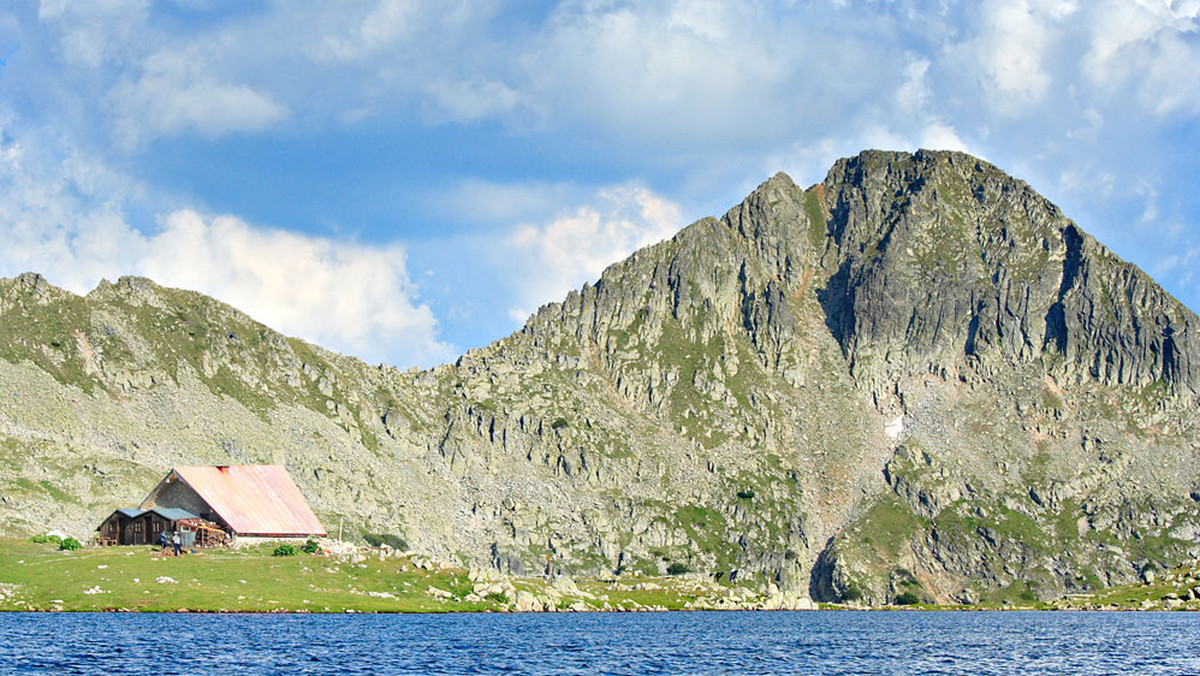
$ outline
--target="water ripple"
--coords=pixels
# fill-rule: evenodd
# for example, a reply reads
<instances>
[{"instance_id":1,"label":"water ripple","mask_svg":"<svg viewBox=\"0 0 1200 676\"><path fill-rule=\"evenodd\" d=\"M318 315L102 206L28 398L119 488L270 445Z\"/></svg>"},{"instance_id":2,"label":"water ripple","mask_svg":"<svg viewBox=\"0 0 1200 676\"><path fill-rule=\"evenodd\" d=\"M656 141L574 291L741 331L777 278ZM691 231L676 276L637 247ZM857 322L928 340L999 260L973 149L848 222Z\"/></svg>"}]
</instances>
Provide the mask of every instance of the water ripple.
<instances>
[{"instance_id":1,"label":"water ripple","mask_svg":"<svg viewBox=\"0 0 1200 676\"><path fill-rule=\"evenodd\" d=\"M422 674L603 674L607 675L928 674L1200 674L1200 613L872 612L698 612L686 613L503 615L277 615L0 614L0 674L166 675L177 674L326 674L332 672L373 675Z\"/></svg>"}]
</instances>

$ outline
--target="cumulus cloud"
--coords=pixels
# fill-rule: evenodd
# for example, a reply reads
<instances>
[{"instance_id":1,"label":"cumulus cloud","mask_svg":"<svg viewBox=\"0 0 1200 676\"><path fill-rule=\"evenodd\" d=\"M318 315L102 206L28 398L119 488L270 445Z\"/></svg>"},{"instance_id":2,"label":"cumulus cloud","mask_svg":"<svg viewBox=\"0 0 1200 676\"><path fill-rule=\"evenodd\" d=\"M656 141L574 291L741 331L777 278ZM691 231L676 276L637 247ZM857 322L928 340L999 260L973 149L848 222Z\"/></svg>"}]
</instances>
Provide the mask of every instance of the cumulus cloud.
<instances>
[{"instance_id":1,"label":"cumulus cloud","mask_svg":"<svg viewBox=\"0 0 1200 676\"><path fill-rule=\"evenodd\" d=\"M637 184L625 184L600 190L593 201L546 223L519 225L506 240L504 249L518 284L517 299L520 305L510 308L509 318L522 323L539 305L561 299L571 290L580 287L584 282L596 280L604 269L640 248L670 237L683 225L680 206Z\"/></svg>"},{"instance_id":2,"label":"cumulus cloud","mask_svg":"<svg viewBox=\"0 0 1200 676\"><path fill-rule=\"evenodd\" d=\"M1052 27L1046 16L1024 1L1010 3L985 3L983 22L986 28L970 45L977 61L981 81L985 94L994 108L1006 115L1014 115L1041 101L1051 84L1051 76L1044 63L1053 38Z\"/></svg>"},{"instance_id":3,"label":"cumulus cloud","mask_svg":"<svg viewBox=\"0 0 1200 676\"><path fill-rule=\"evenodd\" d=\"M1197 30L1196 21L1200 13L1200 2L1149 3L1108 0L1096 3L1090 8L1087 20L1088 49L1081 59L1082 71L1094 85L1106 88L1122 86L1135 79L1140 81L1151 106L1161 109L1169 109L1185 98L1196 98L1176 95L1190 89L1182 80L1197 63L1198 54L1194 41L1186 38Z\"/></svg>"},{"instance_id":4,"label":"cumulus cloud","mask_svg":"<svg viewBox=\"0 0 1200 676\"><path fill-rule=\"evenodd\" d=\"M205 216L193 210L170 210L158 228L144 232L126 222L124 202L138 194L139 187L90 158L78 155L55 167L45 168L36 154L11 141L0 146L0 240L0 274L10 276L25 271L41 272L53 283L83 294L103 279L132 274L148 276L159 284L196 290L229 303L275 329L345 353L400 365L431 365L453 357L455 349L440 338L437 320L408 276L406 250L400 245L371 246L258 227L229 216ZM106 194L113 199L96 201L96 196Z\"/></svg>"},{"instance_id":5,"label":"cumulus cloud","mask_svg":"<svg viewBox=\"0 0 1200 676\"><path fill-rule=\"evenodd\" d=\"M335 242L328 239L254 227L229 215L208 218L187 210L169 214L161 231L145 239L139 270L159 283L203 291L236 306L262 322L323 345L376 360L386 360L388 356L403 355L408 363L429 364L452 357L454 350L437 338L437 322L428 306L416 303L417 290L408 278L405 250L399 246L375 247Z\"/></svg>"}]
</instances>

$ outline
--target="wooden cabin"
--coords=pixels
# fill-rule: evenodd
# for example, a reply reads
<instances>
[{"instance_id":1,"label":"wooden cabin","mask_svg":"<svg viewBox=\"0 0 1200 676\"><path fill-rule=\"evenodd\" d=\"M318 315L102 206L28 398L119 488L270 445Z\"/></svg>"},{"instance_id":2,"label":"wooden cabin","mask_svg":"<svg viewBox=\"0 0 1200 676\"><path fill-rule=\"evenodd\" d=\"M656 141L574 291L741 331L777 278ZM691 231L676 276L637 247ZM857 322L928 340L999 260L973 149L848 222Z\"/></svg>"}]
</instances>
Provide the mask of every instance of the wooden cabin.
<instances>
[{"instance_id":1,"label":"wooden cabin","mask_svg":"<svg viewBox=\"0 0 1200 676\"><path fill-rule=\"evenodd\" d=\"M234 537L269 538L305 538L309 536L325 536L326 532L284 467L276 465L245 465L241 466L198 466L173 468L139 506L144 509L163 507L184 509L220 526Z\"/></svg>"},{"instance_id":2,"label":"wooden cabin","mask_svg":"<svg viewBox=\"0 0 1200 676\"><path fill-rule=\"evenodd\" d=\"M285 539L325 536L326 532L284 467L275 465L248 465L244 466L194 466L173 468L146 497L137 508L119 509L101 524L97 538L98 544L157 544L160 533L181 529L185 534L195 534L197 545L223 544L235 537Z\"/></svg>"},{"instance_id":3,"label":"wooden cabin","mask_svg":"<svg viewBox=\"0 0 1200 676\"><path fill-rule=\"evenodd\" d=\"M158 544L162 533L172 533L178 528L181 521L197 519L196 515L182 509L154 508L156 509L125 508L114 511L98 528L97 543L104 545L131 545Z\"/></svg>"}]
</instances>

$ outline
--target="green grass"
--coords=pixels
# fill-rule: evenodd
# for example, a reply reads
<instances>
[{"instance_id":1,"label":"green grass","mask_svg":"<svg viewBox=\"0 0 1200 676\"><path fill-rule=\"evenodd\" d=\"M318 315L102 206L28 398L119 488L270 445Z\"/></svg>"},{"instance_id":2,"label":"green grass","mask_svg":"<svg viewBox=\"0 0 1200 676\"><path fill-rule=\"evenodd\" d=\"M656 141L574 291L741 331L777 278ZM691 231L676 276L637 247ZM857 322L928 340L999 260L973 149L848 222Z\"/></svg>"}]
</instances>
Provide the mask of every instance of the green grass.
<instances>
[{"instance_id":1,"label":"green grass","mask_svg":"<svg viewBox=\"0 0 1200 676\"><path fill-rule=\"evenodd\" d=\"M859 532L856 538L875 549L883 560L894 560L905 546L909 544L913 535L920 530L924 525L919 517L893 493L887 493L875 500L864 516L856 522Z\"/></svg>"},{"instance_id":2,"label":"green grass","mask_svg":"<svg viewBox=\"0 0 1200 676\"><path fill-rule=\"evenodd\" d=\"M1158 610L1171 607L1165 603L1165 598L1169 593L1184 597L1189 589L1196 586L1195 582L1188 582L1200 578L1200 562L1194 562L1160 573L1154 583L1146 584L1138 582L1102 589L1089 595L1071 597L1060 603L1060 607L1108 607L1124 609L1143 609ZM1183 603L1181 607L1191 610L1200 609L1200 601L1190 600Z\"/></svg>"},{"instance_id":3,"label":"green grass","mask_svg":"<svg viewBox=\"0 0 1200 676\"><path fill-rule=\"evenodd\" d=\"M1042 397L1042 406L1047 409L1061 410L1064 406L1064 402L1061 396L1047 388L1043 390Z\"/></svg>"},{"instance_id":4,"label":"green grass","mask_svg":"<svg viewBox=\"0 0 1200 676\"><path fill-rule=\"evenodd\" d=\"M491 606L486 603L470 604L457 597L444 602L426 592L430 586L450 590L463 587L467 571L457 570L432 572L415 568L404 558L369 559L360 564L339 563L336 558L305 555L275 557L266 549L245 551L209 550L196 555L160 558L151 547L89 548L74 552L61 552L50 545L5 540L0 543L0 583L18 585L17 599L0 603L0 609L134 610L151 611L193 610L342 612L346 610L402 612L419 611L478 610ZM159 578L172 578L176 583L158 583ZM101 593L84 593L99 588Z\"/></svg>"},{"instance_id":5,"label":"green grass","mask_svg":"<svg viewBox=\"0 0 1200 676\"><path fill-rule=\"evenodd\" d=\"M78 498L65 492L47 480L43 480L36 482L24 477L19 477L9 481L9 487L13 492L31 496L38 495L48 495L54 502L66 504L80 504Z\"/></svg>"},{"instance_id":6,"label":"green grass","mask_svg":"<svg viewBox=\"0 0 1200 676\"><path fill-rule=\"evenodd\" d=\"M0 358L15 364L27 359L48 373L61 384L77 386L90 394L99 383L98 379L86 373L83 359L77 346L76 332L86 333L91 330L89 310L83 298L69 294L52 293L54 297L50 303L41 305L21 295L15 298L18 307L10 310L6 320L0 328Z\"/></svg>"},{"instance_id":7,"label":"green grass","mask_svg":"<svg viewBox=\"0 0 1200 676\"><path fill-rule=\"evenodd\" d=\"M344 557L311 555L273 556L274 544L241 550L206 550L176 558L158 556L156 546L88 548L72 552L59 551L56 544L0 538L0 610L139 611L304 612L430 612L507 610L515 599L494 591L476 601L465 600L475 588L465 569L456 567L427 570L415 566L408 557L367 555L359 564ZM626 576L615 581L580 580L579 588L609 597L601 599L563 593L561 606L580 602L599 610L606 600L613 608L659 607L679 610L685 603L717 597L725 588L711 583L702 591L696 591L697 581L687 576ZM550 583L540 578L512 578L513 587L549 598ZM442 598L428 590L432 587L449 592L449 598ZM172 578L174 583L155 581L161 578Z\"/></svg>"},{"instance_id":8,"label":"green grass","mask_svg":"<svg viewBox=\"0 0 1200 676\"><path fill-rule=\"evenodd\" d=\"M827 223L820 200L821 189L815 188L805 193L804 210L809 222L808 233L809 240L814 249L821 250L826 237Z\"/></svg>"},{"instance_id":9,"label":"green grass","mask_svg":"<svg viewBox=\"0 0 1200 676\"><path fill-rule=\"evenodd\" d=\"M26 540L0 539L0 610L139 611L318 612L429 612L510 610L515 597L503 592L489 592L477 601L466 601L475 587L464 568L420 569L409 558L368 556L358 564L343 558L302 554L275 558L269 545L240 551L212 550L193 555L160 558L152 547L87 548L73 552L59 551L54 543L33 543ZM556 602L561 609L580 602L589 609L713 607L732 587L692 576L629 575L576 580L581 593L563 592ZM1166 594L1181 594L1200 573L1194 564L1162 573L1155 584L1129 584L1048 602L1037 602L1036 586L1018 581L977 607L1074 607L1163 608ZM921 599L920 586L899 568L892 573L901 580L897 604ZM551 598L549 582L540 578L512 578L512 588ZM1200 601L1187 601L1182 607L1200 609ZM450 594L448 599L429 592L432 587ZM921 602L914 607L934 609L936 605ZM172 578L174 583L157 583L158 578Z\"/></svg>"}]
</instances>

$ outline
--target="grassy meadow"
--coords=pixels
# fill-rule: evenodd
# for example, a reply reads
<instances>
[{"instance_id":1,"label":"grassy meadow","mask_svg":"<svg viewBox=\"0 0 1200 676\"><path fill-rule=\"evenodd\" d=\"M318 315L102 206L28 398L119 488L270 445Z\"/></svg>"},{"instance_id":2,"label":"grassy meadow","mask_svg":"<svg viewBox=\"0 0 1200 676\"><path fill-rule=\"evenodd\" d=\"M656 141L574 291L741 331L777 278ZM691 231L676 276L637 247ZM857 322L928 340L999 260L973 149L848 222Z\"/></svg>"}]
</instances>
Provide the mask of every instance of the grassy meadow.
<instances>
[{"instance_id":1,"label":"grassy meadow","mask_svg":"<svg viewBox=\"0 0 1200 676\"><path fill-rule=\"evenodd\" d=\"M274 546L204 550L175 557L144 545L61 551L57 544L0 538L0 611L291 612L452 612L530 610L668 610L770 607L766 596L749 588L714 582L694 575L654 577L624 575L607 579L554 580L489 576L454 567L441 567L420 557L381 550L359 550L351 554L273 556ZM1056 609L1162 609L1200 610L1200 567L1191 565L1164 572L1148 584L1124 585L1085 595L1005 608ZM962 609L981 609L987 606L955 606ZM939 609L925 604L911 608Z\"/></svg>"}]
</instances>

